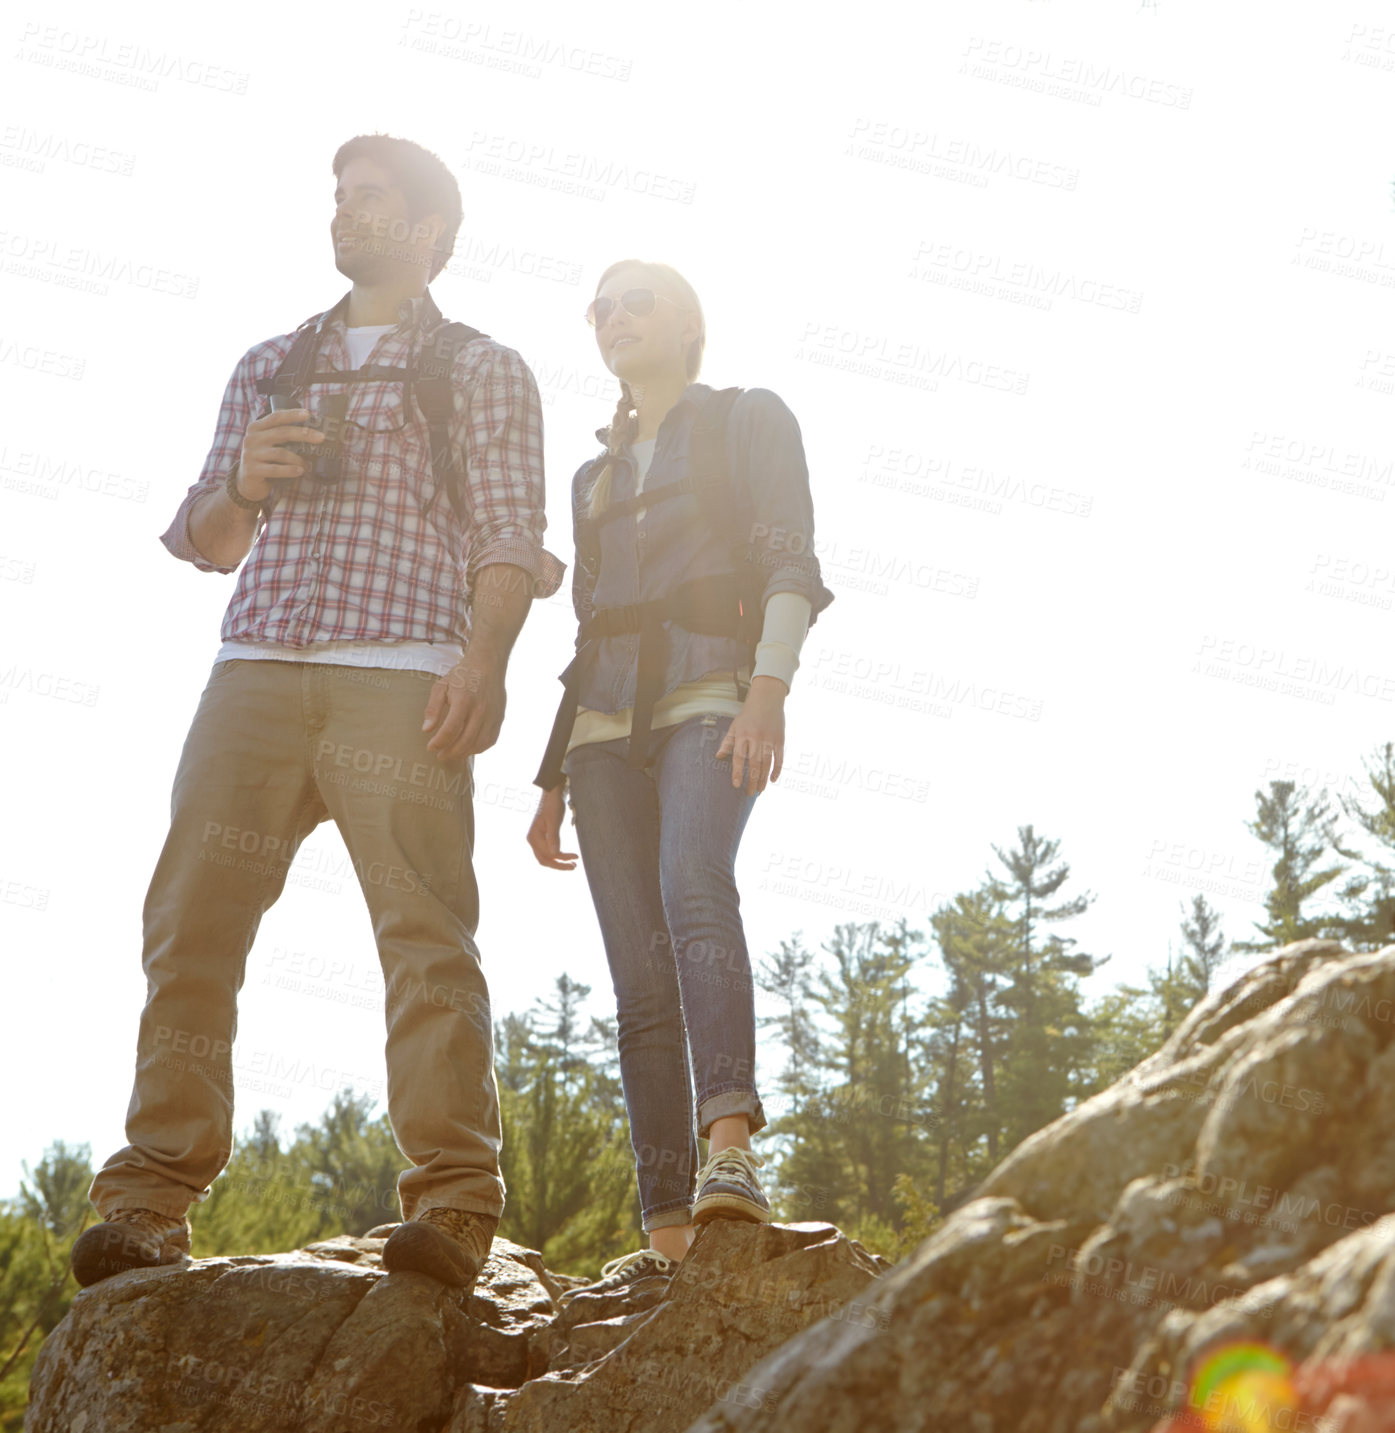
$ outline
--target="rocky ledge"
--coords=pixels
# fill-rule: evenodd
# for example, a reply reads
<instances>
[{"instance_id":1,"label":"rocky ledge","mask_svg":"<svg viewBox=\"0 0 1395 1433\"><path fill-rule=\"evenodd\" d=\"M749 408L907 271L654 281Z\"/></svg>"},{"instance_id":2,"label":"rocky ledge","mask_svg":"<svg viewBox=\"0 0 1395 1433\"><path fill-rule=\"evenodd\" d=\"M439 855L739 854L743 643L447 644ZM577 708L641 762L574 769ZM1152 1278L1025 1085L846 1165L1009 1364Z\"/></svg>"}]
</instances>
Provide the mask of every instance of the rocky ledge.
<instances>
[{"instance_id":1,"label":"rocky ledge","mask_svg":"<svg viewBox=\"0 0 1395 1433\"><path fill-rule=\"evenodd\" d=\"M833 1311L852 1307L888 1265L827 1224L756 1225L721 1223L706 1226L673 1280L646 1279L615 1295L580 1293L563 1307L559 1295L585 1281L550 1274L537 1253L497 1238L479 1281L468 1296L417 1274L385 1275L379 1261L388 1225L370 1237L333 1239L287 1255L210 1259L116 1276L78 1294L67 1317L45 1342L36 1365L25 1433L353 1433L376 1428L423 1433L530 1433L535 1430L673 1433L721 1398L745 1399L740 1375L762 1356Z\"/></svg>"},{"instance_id":2,"label":"rocky ledge","mask_svg":"<svg viewBox=\"0 0 1395 1433\"><path fill-rule=\"evenodd\" d=\"M759 1392L759 1407L714 1406L690 1433L919 1433L1201 1433L1395 1433L1395 947L1357 956L1328 941L1292 945L1201 1002L1162 1048L1119 1083L1022 1143L965 1205L876 1287L867 1322L824 1320L753 1367L745 1380Z\"/></svg>"},{"instance_id":3,"label":"rocky ledge","mask_svg":"<svg viewBox=\"0 0 1395 1433\"><path fill-rule=\"evenodd\" d=\"M286 1256L209 1260L123 1275L83 1292L39 1352L27 1433L350 1433L378 1427L421 1433L1082 1433L1179 1433L1189 1429L1395 1433L1395 946L1363 956L1311 940L1288 948L1200 1003L1162 1049L1117 1084L1028 1139L894 1271L828 1224L707 1226L675 1279L559 1303L566 1280L548 1273L537 1254L499 1240L474 1293L465 1298L420 1275L382 1275L379 1238L333 1240Z\"/></svg>"}]
</instances>

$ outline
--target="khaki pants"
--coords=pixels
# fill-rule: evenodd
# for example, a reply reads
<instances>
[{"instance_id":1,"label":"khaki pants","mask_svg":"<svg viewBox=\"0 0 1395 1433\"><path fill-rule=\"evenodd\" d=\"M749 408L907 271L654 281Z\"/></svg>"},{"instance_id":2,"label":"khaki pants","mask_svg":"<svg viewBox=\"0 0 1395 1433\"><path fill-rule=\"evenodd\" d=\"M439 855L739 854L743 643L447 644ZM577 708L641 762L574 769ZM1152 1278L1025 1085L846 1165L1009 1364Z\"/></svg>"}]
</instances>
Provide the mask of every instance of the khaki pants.
<instances>
[{"instance_id":1,"label":"khaki pants","mask_svg":"<svg viewBox=\"0 0 1395 1433\"><path fill-rule=\"evenodd\" d=\"M171 826L144 907L144 966L149 988L139 1027L135 1079L126 1125L128 1145L110 1158L93 1182L90 1199L103 1216L139 1206L176 1216L203 1198L232 1155L235 1001L261 917L279 896L297 847L322 820L332 816L343 836L369 910L386 985L387 1112L398 1144L413 1166L397 1182L403 1217L436 1205L498 1215L505 1190L499 1172L500 1122L488 994L477 947L478 896L473 871L472 763L443 764L427 750L422 718L434 678L426 673L268 660L233 660L215 665L187 738L174 782Z\"/></svg>"}]
</instances>

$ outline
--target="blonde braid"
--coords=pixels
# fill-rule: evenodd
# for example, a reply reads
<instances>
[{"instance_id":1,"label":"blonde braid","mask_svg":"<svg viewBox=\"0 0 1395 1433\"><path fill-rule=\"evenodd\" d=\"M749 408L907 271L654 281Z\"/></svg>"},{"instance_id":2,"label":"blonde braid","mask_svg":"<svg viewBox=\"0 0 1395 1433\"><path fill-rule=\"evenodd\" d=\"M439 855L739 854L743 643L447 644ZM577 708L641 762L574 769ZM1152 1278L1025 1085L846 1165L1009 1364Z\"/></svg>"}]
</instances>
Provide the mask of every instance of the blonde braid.
<instances>
[{"instance_id":1,"label":"blonde braid","mask_svg":"<svg viewBox=\"0 0 1395 1433\"><path fill-rule=\"evenodd\" d=\"M630 386L622 381L620 398L607 433L607 460L592 483L586 509L587 516L594 519L609 503L615 459L625 447L633 442L638 430L637 408Z\"/></svg>"}]
</instances>

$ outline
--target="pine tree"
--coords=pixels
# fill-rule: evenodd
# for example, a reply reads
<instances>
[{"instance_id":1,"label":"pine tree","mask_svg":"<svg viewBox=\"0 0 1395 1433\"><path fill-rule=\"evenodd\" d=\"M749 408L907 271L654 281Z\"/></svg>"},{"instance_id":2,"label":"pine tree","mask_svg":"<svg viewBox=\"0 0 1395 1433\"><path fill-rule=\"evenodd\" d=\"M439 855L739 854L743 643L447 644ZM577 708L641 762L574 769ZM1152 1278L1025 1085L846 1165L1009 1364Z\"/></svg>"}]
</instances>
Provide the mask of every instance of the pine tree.
<instances>
[{"instance_id":1,"label":"pine tree","mask_svg":"<svg viewBox=\"0 0 1395 1433\"><path fill-rule=\"evenodd\" d=\"M1255 819L1246 823L1248 830L1276 854L1272 872L1273 884L1266 898L1267 921L1253 923L1265 940L1233 943L1236 950L1254 952L1271 950L1301 940L1332 933L1332 918L1305 916L1303 906L1343 872L1341 865L1321 865L1329 847L1335 844L1335 818L1324 793L1313 797L1290 781L1273 781L1268 795L1256 790L1257 813Z\"/></svg>"},{"instance_id":2,"label":"pine tree","mask_svg":"<svg viewBox=\"0 0 1395 1433\"><path fill-rule=\"evenodd\" d=\"M818 1032L809 1010L811 998L811 972L814 959L797 934L793 939L782 940L778 955L764 957L755 974L756 984L781 1002L784 1007L778 1015L758 1017L760 1028L773 1028L778 1032L786 1054L786 1063L774 1086L795 1103L807 1096L820 1056Z\"/></svg>"},{"instance_id":3,"label":"pine tree","mask_svg":"<svg viewBox=\"0 0 1395 1433\"><path fill-rule=\"evenodd\" d=\"M51 1144L34 1170L23 1164L25 1178L17 1199L0 1202L0 1428L6 1433L18 1433L23 1425L27 1386L42 1339L62 1320L78 1290L67 1265L73 1241L96 1218L85 1198L93 1176L87 1146L70 1147L60 1140Z\"/></svg>"},{"instance_id":4,"label":"pine tree","mask_svg":"<svg viewBox=\"0 0 1395 1433\"><path fill-rule=\"evenodd\" d=\"M562 974L550 999L539 998L524 1016L507 1016L496 1036L501 1055L500 1088L503 1135L501 1169L509 1192L500 1231L505 1237L541 1251L550 1268L594 1272L594 1265L637 1246L639 1221L634 1156L628 1140L628 1124L621 1086L613 1071L615 1022L592 1019L584 1028L582 1008L591 988Z\"/></svg>"},{"instance_id":5,"label":"pine tree","mask_svg":"<svg viewBox=\"0 0 1395 1433\"><path fill-rule=\"evenodd\" d=\"M1095 1003L1090 1012L1093 1040L1089 1078L1085 1093L1092 1095L1109 1088L1158 1048L1165 1040L1156 989L1124 984L1107 993Z\"/></svg>"},{"instance_id":6,"label":"pine tree","mask_svg":"<svg viewBox=\"0 0 1395 1433\"><path fill-rule=\"evenodd\" d=\"M87 1196L93 1178L89 1145L70 1147L59 1139L50 1145L37 1167L31 1171L26 1163L22 1163L25 1177L21 1184L20 1203L25 1214L36 1221L58 1241L69 1240L93 1216Z\"/></svg>"},{"instance_id":7,"label":"pine tree","mask_svg":"<svg viewBox=\"0 0 1395 1433\"><path fill-rule=\"evenodd\" d=\"M1081 1007L1077 979L1091 975L1105 960L1072 950L1076 940L1040 928L1083 915L1095 898L1089 892L1049 905L1070 877L1070 865L1058 859L1059 841L1037 836L1031 824L1018 829L1018 848L1008 852L993 848L1009 879L989 874L990 889L1016 924L1012 978L999 997L999 1003L1014 1015L1005 1067L1003 1128L1012 1145L1063 1113L1088 1087L1091 1036L1088 1018Z\"/></svg>"},{"instance_id":8,"label":"pine tree","mask_svg":"<svg viewBox=\"0 0 1395 1433\"><path fill-rule=\"evenodd\" d=\"M278 1114L262 1109L248 1134L238 1140L226 1169L212 1184L208 1200L192 1205L189 1211L195 1257L237 1256L276 1253L302 1247L317 1240L347 1232L333 1205L314 1184L310 1164L298 1142L288 1150L281 1148ZM388 1222L397 1216L386 1212L373 1222Z\"/></svg>"},{"instance_id":9,"label":"pine tree","mask_svg":"<svg viewBox=\"0 0 1395 1433\"><path fill-rule=\"evenodd\" d=\"M1006 915L998 888L991 882L973 892L957 894L950 905L940 908L930 919L955 996L949 1012L964 1025L976 1067L977 1099L964 1110L940 1108L941 1117L949 1119L967 1169L977 1177L999 1161L1003 1122L998 1089L1008 1044L1008 1030L1002 1007L1002 996L1014 974L1013 923ZM987 1169L977 1149L981 1141L986 1151ZM943 1190L936 1202L945 1208Z\"/></svg>"},{"instance_id":10,"label":"pine tree","mask_svg":"<svg viewBox=\"0 0 1395 1433\"><path fill-rule=\"evenodd\" d=\"M1185 948L1180 958L1181 973L1191 997L1188 1009L1210 991L1214 977L1226 958L1226 941L1220 930L1220 916L1207 902L1203 893L1194 894L1190 915L1183 909L1182 934Z\"/></svg>"},{"instance_id":11,"label":"pine tree","mask_svg":"<svg viewBox=\"0 0 1395 1433\"><path fill-rule=\"evenodd\" d=\"M1167 963L1163 969L1152 967L1148 971L1149 987L1148 993L1153 1005L1153 1025L1159 1045L1181 1022L1196 1002L1198 991L1184 956L1174 956L1170 944Z\"/></svg>"},{"instance_id":12,"label":"pine tree","mask_svg":"<svg viewBox=\"0 0 1395 1433\"><path fill-rule=\"evenodd\" d=\"M1334 922L1333 933L1356 950L1373 950L1395 942L1395 870L1389 862L1390 853L1395 852L1395 744L1387 742L1363 765L1366 778L1376 800L1369 807L1355 797L1339 797L1344 812L1375 847L1376 854L1369 855L1335 841L1334 848L1339 855L1358 863L1341 892L1344 911Z\"/></svg>"},{"instance_id":13,"label":"pine tree","mask_svg":"<svg viewBox=\"0 0 1395 1433\"><path fill-rule=\"evenodd\" d=\"M880 1246L892 1242L903 1211L895 1192L899 1173L927 1173L930 1163L923 1064L914 1059L921 1017L911 1004L911 972L922 956L921 937L901 924L887 932L874 923L840 925L823 948L825 957L812 980L806 978L807 959L799 948L787 948L763 967L763 984L789 992L798 1004L807 996L813 1015L788 1016L800 1052L798 1067L787 1066L790 1108L770 1125L779 1150L776 1189L781 1217L829 1219Z\"/></svg>"},{"instance_id":14,"label":"pine tree","mask_svg":"<svg viewBox=\"0 0 1395 1433\"><path fill-rule=\"evenodd\" d=\"M942 956L949 978L948 992L931 1000L922 1045L934 1089L936 1162L933 1201L936 1210L944 1209L946 1190L952 1178L957 1189L969 1183L963 1141L975 1099L972 1063L972 1039L968 1022L974 997L966 972L956 958L945 952L942 942Z\"/></svg>"},{"instance_id":15,"label":"pine tree","mask_svg":"<svg viewBox=\"0 0 1395 1433\"><path fill-rule=\"evenodd\" d=\"M778 1217L794 1220L826 1216L820 1197L811 1196L794 1182L794 1166L790 1161L801 1128L800 1113L809 1109L816 1098L822 1050L818 1030L811 1011L814 955L804 947L800 934L780 942L778 954L765 956L753 972L756 985L781 1003L776 1015L757 1015L757 1030L773 1030L778 1035L786 1061L777 1076L757 1072L768 1124L762 1134L762 1151L770 1166L765 1188ZM763 1063L767 1046L760 1049Z\"/></svg>"},{"instance_id":16,"label":"pine tree","mask_svg":"<svg viewBox=\"0 0 1395 1433\"><path fill-rule=\"evenodd\" d=\"M546 1049L555 1056L559 1069L567 1078L586 1065L587 1030L583 1026L582 1008L591 991L591 986L574 981L565 972L556 979L554 996L550 999L540 997L535 1000L532 1012L532 1039L535 1044Z\"/></svg>"},{"instance_id":17,"label":"pine tree","mask_svg":"<svg viewBox=\"0 0 1395 1433\"><path fill-rule=\"evenodd\" d=\"M377 1225L397 1222L401 1216L396 1184L405 1164L386 1115L373 1120L374 1097L345 1089L337 1092L319 1125L300 1125L294 1151L297 1161L309 1171L310 1183L318 1197L326 1225L359 1237Z\"/></svg>"}]
</instances>

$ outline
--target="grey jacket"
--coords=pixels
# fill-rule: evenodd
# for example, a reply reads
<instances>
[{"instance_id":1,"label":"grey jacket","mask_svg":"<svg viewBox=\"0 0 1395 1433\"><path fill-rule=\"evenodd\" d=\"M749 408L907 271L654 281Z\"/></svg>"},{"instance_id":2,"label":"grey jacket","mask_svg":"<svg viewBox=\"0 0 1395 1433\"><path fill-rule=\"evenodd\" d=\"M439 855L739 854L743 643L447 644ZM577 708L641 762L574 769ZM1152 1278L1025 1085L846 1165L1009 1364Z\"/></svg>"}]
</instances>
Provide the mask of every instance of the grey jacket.
<instances>
[{"instance_id":1,"label":"grey jacket","mask_svg":"<svg viewBox=\"0 0 1395 1433\"><path fill-rule=\"evenodd\" d=\"M599 560L579 552L573 575L573 604L582 623L597 609L649 601L670 594L684 581L736 571L743 545L766 576L763 600L778 592L796 592L811 601L811 623L834 597L823 584L813 546L813 508L800 430L792 412L774 392L760 388L742 391L732 407L727 427L727 460L737 505L729 533L714 529L693 493L656 503L638 521L632 511L599 525ZM578 701L584 707L611 714L634 705L640 637L635 633L594 638L580 654ZM695 634L667 623L668 657L662 695L713 670L731 670L738 698L745 698L736 671L751 658L749 649L733 638ZM691 428L713 389L690 383L660 426L644 494L689 476ZM609 499L615 503L635 493L636 465L627 450L616 458ZM589 492L591 476L601 460L592 458L577 471L572 483L574 540Z\"/></svg>"}]
</instances>

